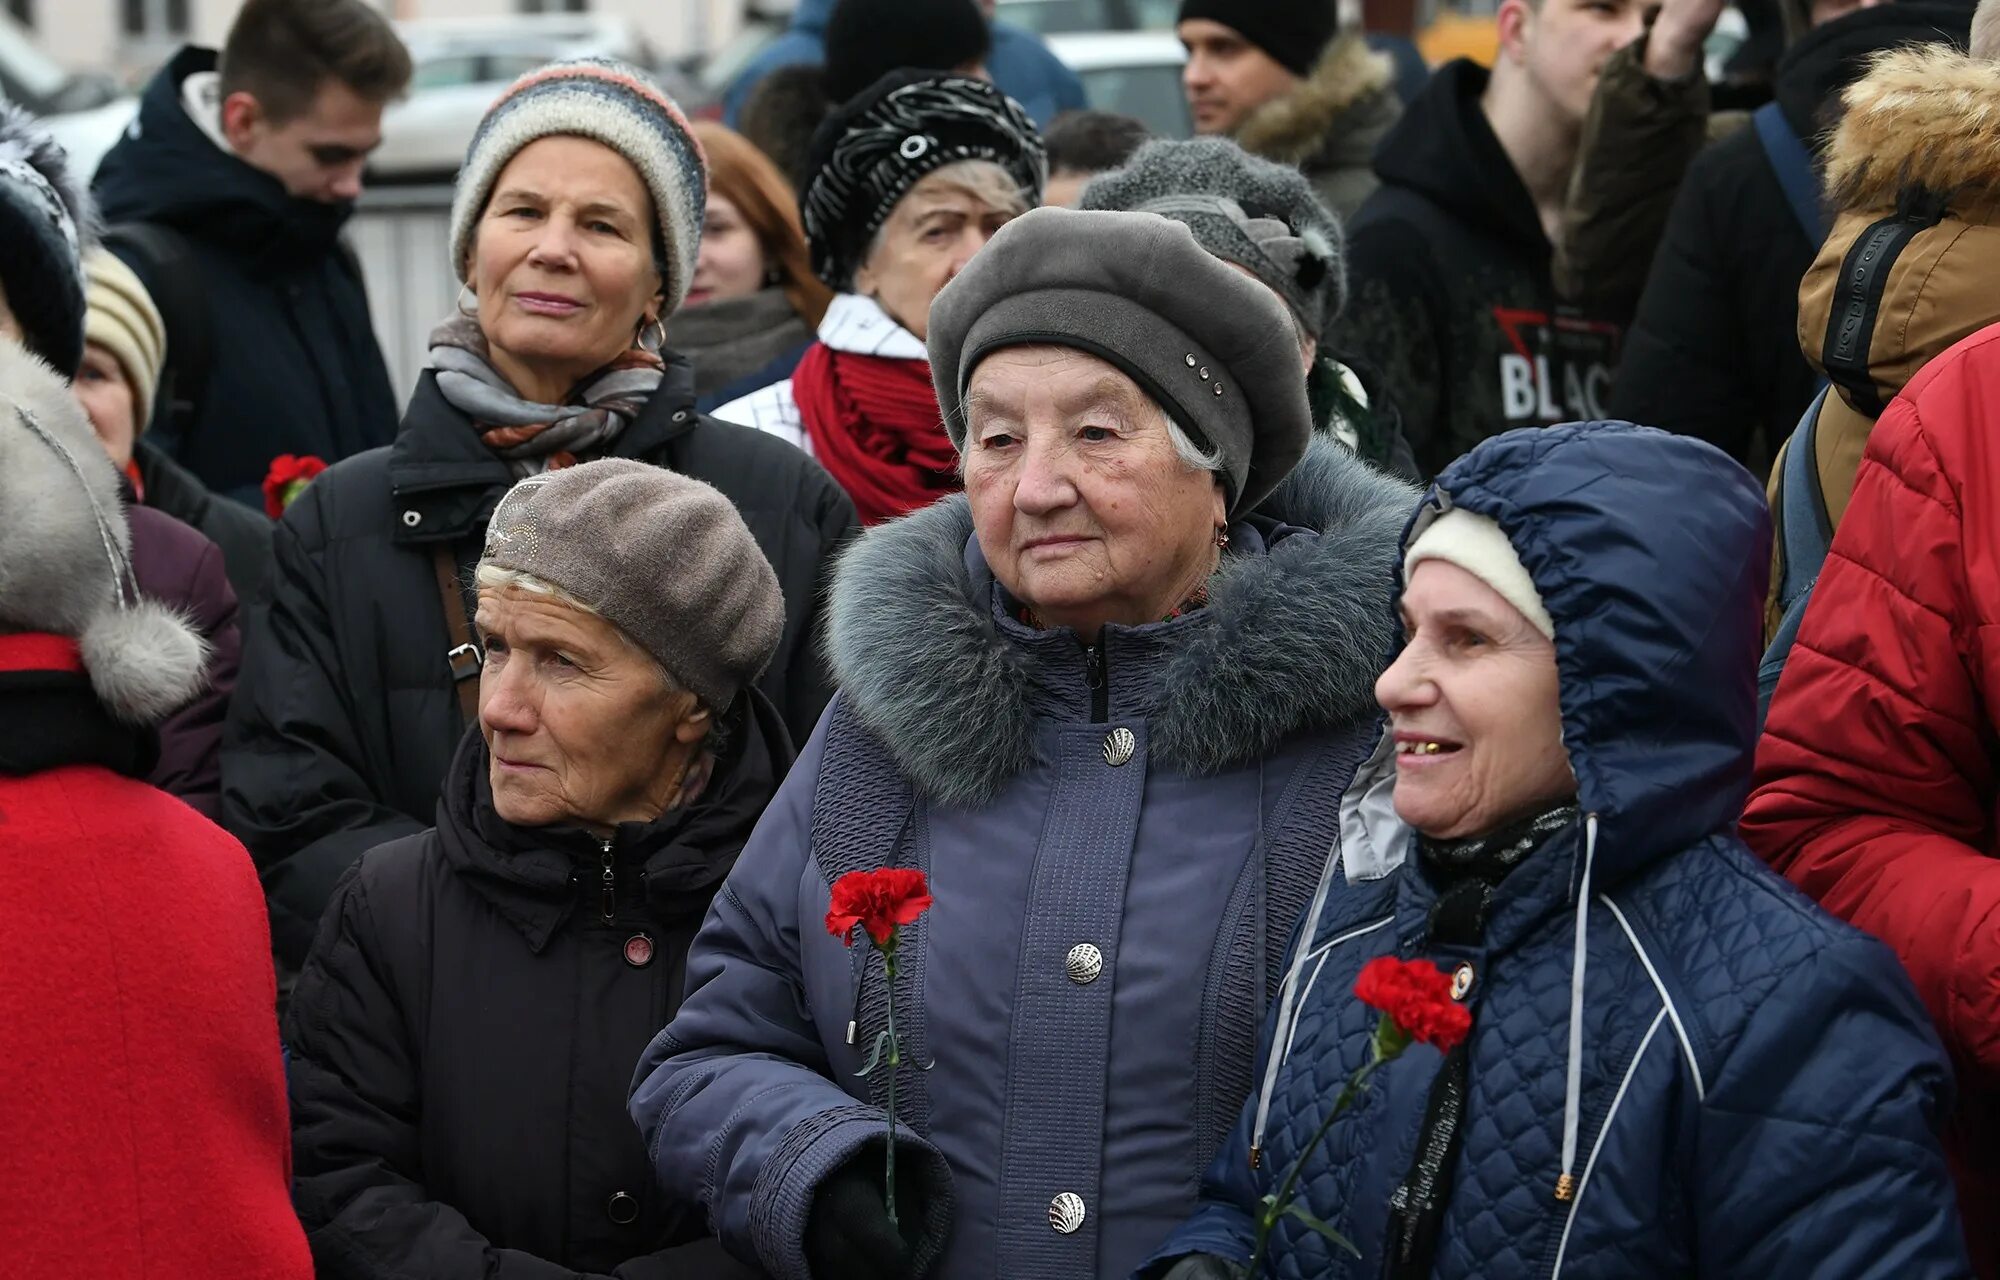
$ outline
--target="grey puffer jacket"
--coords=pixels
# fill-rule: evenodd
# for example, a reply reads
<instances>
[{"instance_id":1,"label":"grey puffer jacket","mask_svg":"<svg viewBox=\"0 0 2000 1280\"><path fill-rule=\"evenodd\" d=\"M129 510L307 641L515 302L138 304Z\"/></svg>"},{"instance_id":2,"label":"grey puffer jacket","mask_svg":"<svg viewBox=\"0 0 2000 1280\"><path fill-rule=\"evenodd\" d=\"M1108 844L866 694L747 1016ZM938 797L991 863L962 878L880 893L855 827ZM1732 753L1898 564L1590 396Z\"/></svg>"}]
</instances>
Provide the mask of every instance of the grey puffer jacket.
<instances>
[{"instance_id":1,"label":"grey puffer jacket","mask_svg":"<svg viewBox=\"0 0 2000 1280\"><path fill-rule=\"evenodd\" d=\"M902 942L896 1010L907 1064L898 1076L899 1155L922 1171L934 1277L1083 1277L1127 1274L1194 1205L1198 1177L1249 1089L1256 1026L1334 830L1337 797L1364 751L1375 677L1392 641L1387 605L1397 533L1414 493L1324 440L1258 514L1238 522L1207 608L1155 625L1109 628L1090 650L1069 631L1028 629L982 559L962 495L865 534L836 575L830 644L841 690L715 901L690 956L688 998L640 1063L631 1106L669 1194L703 1203L726 1248L780 1280L810 1277L801 1242L818 1184L886 1131L879 1098L887 1070L856 1076L884 1021L881 966L864 947L849 951L822 926L831 881L844 871L896 864L924 868L937 902Z\"/></svg>"}]
</instances>

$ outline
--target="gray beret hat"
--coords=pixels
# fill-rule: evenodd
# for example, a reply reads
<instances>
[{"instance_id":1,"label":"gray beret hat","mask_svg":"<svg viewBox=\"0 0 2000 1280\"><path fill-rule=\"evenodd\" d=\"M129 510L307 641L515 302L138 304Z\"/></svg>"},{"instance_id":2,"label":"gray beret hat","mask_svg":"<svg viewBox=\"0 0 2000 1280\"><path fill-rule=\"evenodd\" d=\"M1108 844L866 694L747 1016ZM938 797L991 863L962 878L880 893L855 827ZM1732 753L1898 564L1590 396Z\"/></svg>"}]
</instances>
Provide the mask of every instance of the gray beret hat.
<instances>
[{"instance_id":1,"label":"gray beret hat","mask_svg":"<svg viewBox=\"0 0 2000 1280\"><path fill-rule=\"evenodd\" d=\"M1157 215L1041 208L1006 224L937 297L929 317L928 354L944 423L955 446L963 450L966 432L963 397L979 360L1007 346L1050 345L1072 348L1103 359L1127 375L1203 448L1220 450L1231 511L1247 511L1269 494L1301 459L1312 430L1296 333L1283 305L1263 286L1204 251L1186 226Z\"/></svg>"},{"instance_id":2,"label":"gray beret hat","mask_svg":"<svg viewBox=\"0 0 2000 1280\"><path fill-rule=\"evenodd\" d=\"M493 513L480 563L532 575L593 609L664 666L671 675L718 714L760 675L775 651L785 619L784 602L775 573L732 503L712 486L669 470L628 459L603 459L529 478L509 489Z\"/></svg>"},{"instance_id":3,"label":"gray beret hat","mask_svg":"<svg viewBox=\"0 0 2000 1280\"><path fill-rule=\"evenodd\" d=\"M1141 147L1123 167L1092 179L1081 196L1081 209L1151 211L1188 224L1203 248L1249 271L1285 298L1307 333L1319 338L1345 305L1346 273L1342 227L1298 168L1252 156L1231 140L1211 137L1186 140L1156 140Z\"/></svg>"}]
</instances>

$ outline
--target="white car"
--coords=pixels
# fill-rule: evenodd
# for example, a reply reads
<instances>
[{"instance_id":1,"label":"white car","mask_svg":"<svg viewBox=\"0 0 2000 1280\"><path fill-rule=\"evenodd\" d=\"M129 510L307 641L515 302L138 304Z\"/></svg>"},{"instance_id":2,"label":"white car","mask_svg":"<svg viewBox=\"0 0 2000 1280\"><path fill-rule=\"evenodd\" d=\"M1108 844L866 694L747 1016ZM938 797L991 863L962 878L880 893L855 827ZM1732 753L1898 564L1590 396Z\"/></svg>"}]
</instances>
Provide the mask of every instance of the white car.
<instances>
[{"instance_id":1,"label":"white car","mask_svg":"<svg viewBox=\"0 0 2000 1280\"><path fill-rule=\"evenodd\" d=\"M1081 78L1091 107L1133 116L1145 123L1157 137L1186 138L1192 134L1192 120L1180 78L1187 54L1177 38L1171 31L1129 31L1049 36L1045 39L1050 49Z\"/></svg>"}]
</instances>

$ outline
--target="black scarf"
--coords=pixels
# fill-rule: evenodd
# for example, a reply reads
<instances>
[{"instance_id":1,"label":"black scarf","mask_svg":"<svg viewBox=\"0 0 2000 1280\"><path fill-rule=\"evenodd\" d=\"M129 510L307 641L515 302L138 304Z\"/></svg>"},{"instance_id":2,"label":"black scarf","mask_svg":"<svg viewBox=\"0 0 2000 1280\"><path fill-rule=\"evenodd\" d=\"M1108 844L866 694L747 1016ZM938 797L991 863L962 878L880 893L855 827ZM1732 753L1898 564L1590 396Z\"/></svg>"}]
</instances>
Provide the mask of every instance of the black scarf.
<instances>
[{"instance_id":1,"label":"black scarf","mask_svg":"<svg viewBox=\"0 0 2000 1280\"><path fill-rule=\"evenodd\" d=\"M33 731L0 734L0 775L24 776L67 765L95 764L128 776L145 778L157 760L157 739L153 733L117 722L100 704L87 676L74 671L0 671L0 719L14 726L34 726Z\"/></svg>"},{"instance_id":2,"label":"black scarf","mask_svg":"<svg viewBox=\"0 0 2000 1280\"><path fill-rule=\"evenodd\" d=\"M1445 1057L1432 1086L1412 1166L1390 1201L1388 1280L1429 1280L1461 1141L1469 1069L1469 1039L1455 1046ZM1419 839L1419 856L1422 866L1441 892L1429 915L1428 944L1471 947L1479 943L1496 888L1513 869L1554 834L1576 822L1579 810L1571 801L1482 836L1457 840Z\"/></svg>"}]
</instances>

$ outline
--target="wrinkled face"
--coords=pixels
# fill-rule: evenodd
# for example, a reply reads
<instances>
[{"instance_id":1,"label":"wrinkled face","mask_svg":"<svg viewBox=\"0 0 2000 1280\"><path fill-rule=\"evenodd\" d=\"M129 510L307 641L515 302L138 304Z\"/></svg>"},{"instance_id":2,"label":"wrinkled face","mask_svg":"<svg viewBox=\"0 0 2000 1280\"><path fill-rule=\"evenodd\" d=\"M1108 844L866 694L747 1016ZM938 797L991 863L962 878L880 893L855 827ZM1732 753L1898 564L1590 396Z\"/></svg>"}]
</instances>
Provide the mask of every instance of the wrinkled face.
<instances>
[{"instance_id":1,"label":"wrinkled face","mask_svg":"<svg viewBox=\"0 0 2000 1280\"><path fill-rule=\"evenodd\" d=\"M981 550L1000 583L1052 625L1070 626L1088 640L1107 622L1134 625L1158 620L1183 603L1217 566L1216 531L1225 526L1225 493L1214 474L1188 467L1175 452L1164 413L1122 372L1095 357L1055 346L1002 349L979 363L966 394L965 483Z\"/></svg>"},{"instance_id":2,"label":"wrinkled face","mask_svg":"<svg viewBox=\"0 0 2000 1280\"><path fill-rule=\"evenodd\" d=\"M725 197L711 192L708 198L698 263L685 304L689 306L754 294L764 286L769 264L755 231L737 207Z\"/></svg>"},{"instance_id":3,"label":"wrinkled face","mask_svg":"<svg viewBox=\"0 0 2000 1280\"><path fill-rule=\"evenodd\" d=\"M1190 19L1179 23L1178 35L1188 54L1182 78L1197 134L1231 135L1254 110L1296 89L1301 78L1234 29L1210 19Z\"/></svg>"},{"instance_id":4,"label":"wrinkled face","mask_svg":"<svg viewBox=\"0 0 2000 1280\"><path fill-rule=\"evenodd\" d=\"M676 793L692 752L709 729L709 715L691 694L668 691L655 664L605 620L538 593L512 588L481 589L475 621L487 653L479 689L479 725L490 754L489 779L496 810L503 820L523 828L571 823L599 830L656 819Z\"/></svg>"},{"instance_id":5,"label":"wrinkled face","mask_svg":"<svg viewBox=\"0 0 2000 1280\"><path fill-rule=\"evenodd\" d=\"M1520 0L1507 0L1500 22L1503 54L1521 63L1542 94L1569 125L1580 126L1587 113L1604 65L1617 50L1633 42L1645 28L1643 0L1542 0L1538 8Z\"/></svg>"},{"instance_id":6,"label":"wrinkled face","mask_svg":"<svg viewBox=\"0 0 2000 1280\"><path fill-rule=\"evenodd\" d=\"M361 96L338 79L328 77L305 112L282 124L274 124L253 95L241 92L230 95L223 105L223 130L238 158L277 179L291 197L327 203L350 201L360 196L365 160L380 144L384 103Z\"/></svg>"},{"instance_id":7,"label":"wrinkled face","mask_svg":"<svg viewBox=\"0 0 2000 1280\"><path fill-rule=\"evenodd\" d=\"M1398 755L1394 803L1400 818L1436 839L1484 835L1575 794L1576 784L1562 739L1558 676L1553 643L1489 585L1455 564L1425 559L1412 572L1401 605L1408 645L1376 683L1377 700L1389 714Z\"/></svg>"},{"instance_id":8,"label":"wrinkled face","mask_svg":"<svg viewBox=\"0 0 2000 1280\"><path fill-rule=\"evenodd\" d=\"M550 136L522 148L501 172L475 231L469 277L478 300L478 318L498 368L523 393L542 385L559 387L558 396L632 346L642 326L660 314L662 281L655 268L652 245L653 211L649 195L637 171L618 153L595 141L572 136Z\"/></svg>"},{"instance_id":9,"label":"wrinkled face","mask_svg":"<svg viewBox=\"0 0 2000 1280\"><path fill-rule=\"evenodd\" d=\"M867 260L855 274L854 291L877 301L890 316L919 339L926 339L931 302L1013 214L993 208L973 194L935 173L916 183L890 213Z\"/></svg>"},{"instance_id":10,"label":"wrinkled face","mask_svg":"<svg viewBox=\"0 0 2000 1280\"><path fill-rule=\"evenodd\" d=\"M73 383L73 390L112 461L122 469L131 462L136 437L137 409L134 393L119 361L109 350L95 343L87 343L82 364Z\"/></svg>"}]
</instances>

